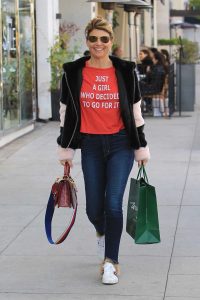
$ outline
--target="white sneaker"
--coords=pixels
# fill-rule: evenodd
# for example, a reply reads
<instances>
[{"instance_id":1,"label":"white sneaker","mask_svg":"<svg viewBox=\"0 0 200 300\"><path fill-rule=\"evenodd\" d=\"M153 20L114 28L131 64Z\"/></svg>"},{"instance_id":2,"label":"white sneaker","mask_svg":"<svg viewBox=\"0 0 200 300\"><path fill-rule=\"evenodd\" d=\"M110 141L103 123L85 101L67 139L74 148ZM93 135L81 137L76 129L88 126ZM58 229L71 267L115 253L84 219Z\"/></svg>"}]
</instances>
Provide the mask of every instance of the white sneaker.
<instances>
[{"instance_id":1,"label":"white sneaker","mask_svg":"<svg viewBox=\"0 0 200 300\"><path fill-rule=\"evenodd\" d=\"M97 254L101 261L103 261L105 257L105 235L101 236L97 236Z\"/></svg>"},{"instance_id":2,"label":"white sneaker","mask_svg":"<svg viewBox=\"0 0 200 300\"><path fill-rule=\"evenodd\" d=\"M114 284L118 283L119 280L116 274L116 270L113 264L109 262L105 262L104 267L103 265L103 270L102 283L105 284Z\"/></svg>"}]
</instances>

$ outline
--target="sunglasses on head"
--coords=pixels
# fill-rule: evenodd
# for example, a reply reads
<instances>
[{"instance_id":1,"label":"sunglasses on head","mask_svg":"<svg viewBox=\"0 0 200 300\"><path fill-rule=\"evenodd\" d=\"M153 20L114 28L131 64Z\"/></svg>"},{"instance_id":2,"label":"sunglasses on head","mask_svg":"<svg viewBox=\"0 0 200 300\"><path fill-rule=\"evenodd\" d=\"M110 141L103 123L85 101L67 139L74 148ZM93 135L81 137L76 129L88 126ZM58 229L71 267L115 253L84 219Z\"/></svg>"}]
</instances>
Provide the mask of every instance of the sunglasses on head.
<instances>
[{"instance_id":1,"label":"sunglasses on head","mask_svg":"<svg viewBox=\"0 0 200 300\"><path fill-rule=\"evenodd\" d=\"M88 38L89 42L94 43L98 41L98 39L103 43L108 43L110 41L110 37L108 36L103 36L99 37L95 36L88 36Z\"/></svg>"}]
</instances>

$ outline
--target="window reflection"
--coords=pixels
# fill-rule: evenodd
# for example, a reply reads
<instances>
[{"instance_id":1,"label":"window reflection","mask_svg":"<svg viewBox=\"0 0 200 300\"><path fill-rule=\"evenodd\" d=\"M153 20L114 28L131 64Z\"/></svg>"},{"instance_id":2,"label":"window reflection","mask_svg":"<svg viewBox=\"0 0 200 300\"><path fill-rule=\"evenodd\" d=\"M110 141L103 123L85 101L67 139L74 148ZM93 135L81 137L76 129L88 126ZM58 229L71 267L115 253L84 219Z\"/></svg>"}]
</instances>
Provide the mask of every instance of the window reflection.
<instances>
[{"instance_id":1,"label":"window reflection","mask_svg":"<svg viewBox=\"0 0 200 300\"><path fill-rule=\"evenodd\" d=\"M3 120L3 128L0 129L5 129L14 128L28 121L33 119L33 97L32 93L34 85L33 79L34 55L33 49L34 33L32 29L33 13L31 10L33 0L1 0L1 8L2 10L0 22L2 26L2 42L1 46L2 56L2 76L1 80L2 90L2 97L3 101L0 113Z\"/></svg>"},{"instance_id":2,"label":"window reflection","mask_svg":"<svg viewBox=\"0 0 200 300\"><path fill-rule=\"evenodd\" d=\"M17 90L17 66L16 43L16 21L15 0L11 0L7 1L3 0L2 3L2 49L3 79L2 77L3 83L3 107L4 129L12 127L19 124L19 102Z\"/></svg>"},{"instance_id":3,"label":"window reflection","mask_svg":"<svg viewBox=\"0 0 200 300\"><path fill-rule=\"evenodd\" d=\"M19 82L20 90L19 88L20 93L21 109L21 117L22 121L32 119L33 112L32 91L33 82L32 81L32 66L33 62L32 47L32 25L30 1L26 0L19 0L19 28L20 36L19 34L20 54L19 52L20 60L19 69L20 73Z\"/></svg>"}]
</instances>

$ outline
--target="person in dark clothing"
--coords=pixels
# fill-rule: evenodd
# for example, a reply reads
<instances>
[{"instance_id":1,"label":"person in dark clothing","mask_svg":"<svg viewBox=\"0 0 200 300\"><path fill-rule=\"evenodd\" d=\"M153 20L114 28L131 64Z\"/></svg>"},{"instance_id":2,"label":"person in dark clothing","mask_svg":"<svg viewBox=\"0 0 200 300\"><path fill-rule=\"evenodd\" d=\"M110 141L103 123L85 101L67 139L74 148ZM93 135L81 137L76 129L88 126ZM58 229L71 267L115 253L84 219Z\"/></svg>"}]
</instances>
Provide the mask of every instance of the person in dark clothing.
<instances>
[{"instance_id":1,"label":"person in dark clothing","mask_svg":"<svg viewBox=\"0 0 200 300\"><path fill-rule=\"evenodd\" d=\"M168 65L169 67L170 63L170 57L169 52L165 49L161 49L160 51L163 55L165 59L166 65Z\"/></svg>"},{"instance_id":2,"label":"person in dark clothing","mask_svg":"<svg viewBox=\"0 0 200 300\"><path fill-rule=\"evenodd\" d=\"M150 48L149 47L149 51L151 59L153 59L154 55L154 54L158 52L158 49L154 47Z\"/></svg>"},{"instance_id":3,"label":"person in dark clothing","mask_svg":"<svg viewBox=\"0 0 200 300\"><path fill-rule=\"evenodd\" d=\"M146 78L140 81L140 85L141 95L144 97L152 97L153 101L153 107L160 105L159 106L160 110L162 113L164 109L163 100L163 96L162 94L166 76L167 72L167 70L164 59L163 55L159 52L158 51L154 53L153 60L153 65L150 72L148 72Z\"/></svg>"},{"instance_id":4,"label":"person in dark clothing","mask_svg":"<svg viewBox=\"0 0 200 300\"><path fill-rule=\"evenodd\" d=\"M141 63L137 64L137 69L139 73L139 75L146 75L149 70L151 69L148 67L153 65L152 59L151 59L149 51L146 49L142 49L144 50L141 50L139 54L139 58Z\"/></svg>"},{"instance_id":5,"label":"person in dark clothing","mask_svg":"<svg viewBox=\"0 0 200 300\"><path fill-rule=\"evenodd\" d=\"M147 81L148 79L147 73L151 71L151 67L153 64L152 58L150 56L150 51L147 49L143 49L139 52L139 56L140 62L141 63L137 64L137 69L139 73L139 77L141 81L142 80L146 78ZM143 97L142 105L142 109L143 113L148 113L152 111L152 99L148 97Z\"/></svg>"},{"instance_id":6,"label":"person in dark clothing","mask_svg":"<svg viewBox=\"0 0 200 300\"><path fill-rule=\"evenodd\" d=\"M164 57L165 65L166 74L164 86L163 92L164 96L164 116L167 117L169 116L169 83L170 67L170 57L169 52L165 49L161 49L161 52Z\"/></svg>"},{"instance_id":7,"label":"person in dark clothing","mask_svg":"<svg viewBox=\"0 0 200 300\"><path fill-rule=\"evenodd\" d=\"M166 73L166 69L162 54L158 52L155 52L154 55L153 60L153 64L151 67L151 71L147 73L147 77L140 81L140 88L142 96L149 95L159 94L162 90Z\"/></svg>"},{"instance_id":8,"label":"person in dark clothing","mask_svg":"<svg viewBox=\"0 0 200 300\"><path fill-rule=\"evenodd\" d=\"M151 47L150 50L152 53L158 52L158 49L154 47Z\"/></svg>"}]
</instances>

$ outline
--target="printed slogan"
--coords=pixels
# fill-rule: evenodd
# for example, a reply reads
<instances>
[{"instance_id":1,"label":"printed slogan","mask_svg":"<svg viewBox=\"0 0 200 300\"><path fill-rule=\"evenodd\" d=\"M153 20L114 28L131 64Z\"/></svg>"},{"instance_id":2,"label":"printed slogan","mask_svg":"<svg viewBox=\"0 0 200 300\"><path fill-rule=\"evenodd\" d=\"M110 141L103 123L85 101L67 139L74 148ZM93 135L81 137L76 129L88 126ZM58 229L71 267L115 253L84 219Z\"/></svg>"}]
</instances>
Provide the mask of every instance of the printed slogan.
<instances>
[{"instance_id":1,"label":"printed slogan","mask_svg":"<svg viewBox=\"0 0 200 300\"><path fill-rule=\"evenodd\" d=\"M92 87L92 92L87 92L81 91L81 96L82 104L84 108L93 108L97 109L101 108L108 109L118 109L119 107L119 93L115 93L111 92L111 90L109 82L109 76L95 76L95 82Z\"/></svg>"}]
</instances>

